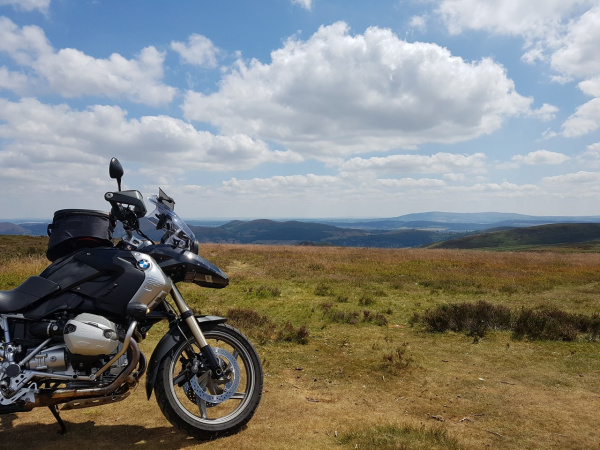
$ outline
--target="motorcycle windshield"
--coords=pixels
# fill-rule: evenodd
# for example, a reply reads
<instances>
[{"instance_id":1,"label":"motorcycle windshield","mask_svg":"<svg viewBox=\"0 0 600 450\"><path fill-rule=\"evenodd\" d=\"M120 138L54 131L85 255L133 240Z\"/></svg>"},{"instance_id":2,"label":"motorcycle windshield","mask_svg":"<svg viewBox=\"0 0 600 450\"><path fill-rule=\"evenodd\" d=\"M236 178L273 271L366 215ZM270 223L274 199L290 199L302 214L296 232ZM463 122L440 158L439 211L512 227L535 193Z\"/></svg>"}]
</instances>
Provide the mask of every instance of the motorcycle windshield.
<instances>
[{"instance_id":1,"label":"motorcycle windshield","mask_svg":"<svg viewBox=\"0 0 600 450\"><path fill-rule=\"evenodd\" d=\"M153 223L157 220L155 217L166 219L162 228L166 230L169 236L165 243L175 244L179 246L176 241L187 240L189 247L195 240L195 235L183 220L168 206L159 201L157 196L151 196L149 200L156 208L150 219Z\"/></svg>"}]
</instances>

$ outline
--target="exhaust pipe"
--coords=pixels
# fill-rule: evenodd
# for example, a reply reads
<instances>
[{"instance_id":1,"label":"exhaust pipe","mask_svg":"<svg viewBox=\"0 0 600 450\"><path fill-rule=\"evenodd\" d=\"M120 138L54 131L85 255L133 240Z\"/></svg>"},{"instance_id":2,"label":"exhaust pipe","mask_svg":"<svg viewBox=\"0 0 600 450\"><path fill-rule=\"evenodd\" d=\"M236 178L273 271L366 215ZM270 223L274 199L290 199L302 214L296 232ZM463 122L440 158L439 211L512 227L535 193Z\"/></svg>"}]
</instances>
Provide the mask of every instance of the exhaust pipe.
<instances>
[{"instance_id":1,"label":"exhaust pipe","mask_svg":"<svg viewBox=\"0 0 600 450\"><path fill-rule=\"evenodd\" d=\"M39 394L36 400L35 407L42 406L52 406L68 402L75 399L100 397L107 396L112 393L123 384L127 383L132 387L137 384L137 380L131 375L140 362L141 353L135 340L131 339L128 344L132 354L130 363L112 383L107 386L98 388L70 389L60 389L47 393Z\"/></svg>"}]
</instances>

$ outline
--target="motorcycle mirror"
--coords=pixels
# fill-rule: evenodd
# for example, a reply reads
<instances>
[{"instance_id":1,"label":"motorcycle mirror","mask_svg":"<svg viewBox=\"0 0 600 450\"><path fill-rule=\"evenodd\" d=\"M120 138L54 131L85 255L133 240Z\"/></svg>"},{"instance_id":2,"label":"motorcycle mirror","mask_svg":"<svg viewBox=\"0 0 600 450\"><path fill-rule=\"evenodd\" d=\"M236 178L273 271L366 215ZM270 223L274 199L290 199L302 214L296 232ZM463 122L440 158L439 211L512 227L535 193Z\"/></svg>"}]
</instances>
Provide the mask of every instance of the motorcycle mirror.
<instances>
[{"instance_id":1,"label":"motorcycle mirror","mask_svg":"<svg viewBox=\"0 0 600 450\"><path fill-rule=\"evenodd\" d=\"M118 159L114 157L110 160L109 169L109 173L110 177L117 180L118 186L118 190L121 191L121 179L124 173L124 170L121 164L118 160Z\"/></svg>"}]
</instances>

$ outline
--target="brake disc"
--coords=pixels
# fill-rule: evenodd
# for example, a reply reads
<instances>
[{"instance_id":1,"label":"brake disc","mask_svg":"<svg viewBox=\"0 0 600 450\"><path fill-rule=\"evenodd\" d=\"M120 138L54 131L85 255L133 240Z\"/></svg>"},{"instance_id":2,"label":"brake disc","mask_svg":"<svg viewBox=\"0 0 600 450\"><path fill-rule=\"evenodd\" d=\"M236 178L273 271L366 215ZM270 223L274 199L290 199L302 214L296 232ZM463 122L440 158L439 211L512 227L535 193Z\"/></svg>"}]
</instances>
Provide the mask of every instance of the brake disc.
<instances>
[{"instance_id":1,"label":"brake disc","mask_svg":"<svg viewBox=\"0 0 600 450\"><path fill-rule=\"evenodd\" d=\"M220 348L212 348L216 357L225 363L223 372L225 373L222 378L216 379L212 378L210 370L199 377L195 376L190 379L190 385L195 395L199 398L214 405L224 402L234 395L240 383L240 368L234 356L225 350ZM189 393L186 394L190 397Z\"/></svg>"}]
</instances>

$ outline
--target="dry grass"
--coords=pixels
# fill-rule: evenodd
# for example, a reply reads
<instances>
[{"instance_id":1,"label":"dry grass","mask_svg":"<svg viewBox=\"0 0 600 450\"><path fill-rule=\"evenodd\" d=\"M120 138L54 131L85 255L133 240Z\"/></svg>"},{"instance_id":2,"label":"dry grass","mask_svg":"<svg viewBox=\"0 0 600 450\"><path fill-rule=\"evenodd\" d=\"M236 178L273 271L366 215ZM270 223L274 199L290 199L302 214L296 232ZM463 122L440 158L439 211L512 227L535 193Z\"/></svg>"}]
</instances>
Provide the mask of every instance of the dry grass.
<instances>
[{"instance_id":1,"label":"dry grass","mask_svg":"<svg viewBox=\"0 0 600 450\"><path fill-rule=\"evenodd\" d=\"M267 320L271 334L256 334L257 348L264 362L266 376L263 402L246 430L218 441L217 445L246 448L428 448L585 449L598 447L597 410L600 398L600 343L580 337L572 342L515 340L509 331L490 331L477 343L464 333L430 333L408 324L413 315L444 304L484 301L514 309L540 306L588 316L598 312L600 253L495 253L456 251L205 245L201 253L224 269L233 281L226 290L208 290L185 285L184 293L198 311L227 313L228 309L253 310L255 321ZM216 443L199 443L175 432L162 416L153 398L148 403L141 388L120 404L62 413L70 432L64 436L56 436L57 426L48 410L2 416L0 447L73 448L94 444L94 448L203 448ZM8 262L0 265L0 289L10 288L13 281L39 271L43 261ZM310 334L305 344L278 339L278 331L288 324L297 332L303 325ZM387 324L370 321L334 321L329 314L332 309L346 315L382 314ZM161 333L157 328L143 346L149 354ZM239 320L237 325L250 335L259 333L253 325Z\"/></svg>"}]
</instances>

